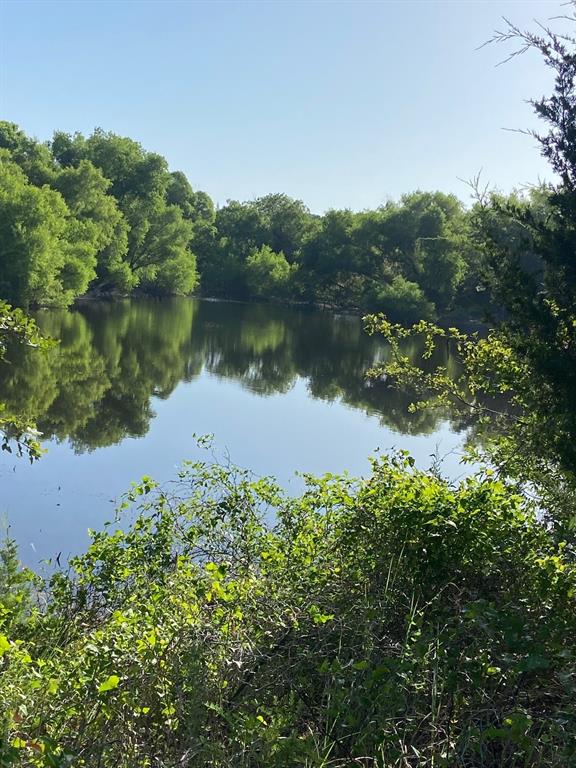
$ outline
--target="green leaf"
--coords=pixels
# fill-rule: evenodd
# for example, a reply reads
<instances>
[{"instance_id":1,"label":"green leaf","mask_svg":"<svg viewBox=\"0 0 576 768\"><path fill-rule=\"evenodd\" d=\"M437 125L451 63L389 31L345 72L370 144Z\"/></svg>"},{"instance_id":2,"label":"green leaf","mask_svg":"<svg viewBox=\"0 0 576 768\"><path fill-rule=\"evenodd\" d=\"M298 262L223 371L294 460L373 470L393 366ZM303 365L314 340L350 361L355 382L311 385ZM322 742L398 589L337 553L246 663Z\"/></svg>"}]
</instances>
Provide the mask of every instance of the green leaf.
<instances>
[{"instance_id":1,"label":"green leaf","mask_svg":"<svg viewBox=\"0 0 576 768\"><path fill-rule=\"evenodd\" d=\"M111 675L105 681L100 684L98 688L98 692L100 693L112 690L118 687L120 679L117 675Z\"/></svg>"},{"instance_id":2,"label":"green leaf","mask_svg":"<svg viewBox=\"0 0 576 768\"><path fill-rule=\"evenodd\" d=\"M0 635L0 657L11 648L11 645L8 639L5 635L1 634Z\"/></svg>"}]
</instances>

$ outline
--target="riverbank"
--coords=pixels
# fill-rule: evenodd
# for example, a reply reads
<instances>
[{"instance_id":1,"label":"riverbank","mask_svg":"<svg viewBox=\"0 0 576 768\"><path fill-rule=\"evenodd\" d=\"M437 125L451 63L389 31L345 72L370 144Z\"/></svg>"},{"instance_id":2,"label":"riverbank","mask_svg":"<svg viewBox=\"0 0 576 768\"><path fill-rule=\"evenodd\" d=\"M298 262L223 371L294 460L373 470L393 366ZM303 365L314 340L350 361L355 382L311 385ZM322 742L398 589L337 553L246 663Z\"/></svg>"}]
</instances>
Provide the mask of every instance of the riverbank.
<instances>
[{"instance_id":1,"label":"riverbank","mask_svg":"<svg viewBox=\"0 0 576 768\"><path fill-rule=\"evenodd\" d=\"M230 468L199 463L189 467L170 491L158 489L149 478L133 488L129 499L145 503L129 528L94 534L91 549L73 561L74 571L57 573L49 585L18 569L10 552L6 552L0 628L0 757L6 766L98 765L102 768L132 768L143 765L237 768L308 766L402 768L406 766L551 767L571 764L576 736L571 681L575 622L571 596L576 588L576 570L561 546L554 544L529 507L501 482L481 477L454 488L432 475L415 472L408 458L380 460L366 482L335 478L308 479L308 491L287 500L275 485Z\"/></svg>"}]
</instances>

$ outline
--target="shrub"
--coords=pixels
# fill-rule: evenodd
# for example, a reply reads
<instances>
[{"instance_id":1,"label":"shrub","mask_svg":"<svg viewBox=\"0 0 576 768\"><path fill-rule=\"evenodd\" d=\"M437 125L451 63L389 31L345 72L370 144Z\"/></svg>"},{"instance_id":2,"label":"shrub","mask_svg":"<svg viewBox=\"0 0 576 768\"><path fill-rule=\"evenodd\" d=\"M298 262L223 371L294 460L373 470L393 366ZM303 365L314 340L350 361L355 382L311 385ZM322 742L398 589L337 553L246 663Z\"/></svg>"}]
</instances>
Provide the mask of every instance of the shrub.
<instances>
[{"instance_id":1,"label":"shrub","mask_svg":"<svg viewBox=\"0 0 576 768\"><path fill-rule=\"evenodd\" d=\"M453 487L434 476L414 470L412 460L402 455L374 463L372 476L363 482L339 477L310 478L300 498L287 499L270 480L252 480L246 472L198 463L187 467L170 493L146 479L130 493L130 500L144 500L130 526L95 533L88 553L73 560L71 573L58 573L52 578L47 605L32 612L25 623L11 624L5 611L0 626L1 765L172 766L429 766L464 767L569 766L576 756L574 693L575 571L564 544L554 544L528 504L508 486L484 474Z\"/></svg>"},{"instance_id":2,"label":"shrub","mask_svg":"<svg viewBox=\"0 0 576 768\"><path fill-rule=\"evenodd\" d=\"M369 303L370 310L384 313L395 322L404 323L409 323L424 319L429 320L435 318L435 308L433 303L427 300L419 285L406 279L399 274L393 278L391 283L375 291Z\"/></svg>"}]
</instances>

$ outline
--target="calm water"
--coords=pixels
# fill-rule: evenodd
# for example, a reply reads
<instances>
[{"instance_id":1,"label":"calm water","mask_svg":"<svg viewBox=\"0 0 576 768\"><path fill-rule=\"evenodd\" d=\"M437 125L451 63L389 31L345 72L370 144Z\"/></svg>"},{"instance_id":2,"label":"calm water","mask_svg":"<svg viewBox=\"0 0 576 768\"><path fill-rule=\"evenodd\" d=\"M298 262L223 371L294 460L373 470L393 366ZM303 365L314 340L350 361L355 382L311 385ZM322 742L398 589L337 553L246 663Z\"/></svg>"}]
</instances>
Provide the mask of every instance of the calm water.
<instances>
[{"instance_id":1,"label":"calm water","mask_svg":"<svg viewBox=\"0 0 576 768\"><path fill-rule=\"evenodd\" d=\"M213 433L219 453L259 474L273 474L291 493L303 486L295 471L367 473L369 455L397 447L408 449L421 467L428 467L433 453L444 457L444 473L454 478L464 473L456 455L465 437L462 425L450 422L448 413L407 414L409 399L404 393L365 381L364 370L386 357L387 350L379 340L364 335L359 318L317 311L304 311L268 306L177 299L90 303L75 311L43 311L36 316L42 329L61 343L46 353L28 350L11 357L11 364L0 367L0 400L36 419L49 453L33 465L4 453L0 465L0 521L19 542L23 561L32 564L61 552L63 558L85 547L88 527L96 528L112 516L117 498L145 473L161 481L171 479L182 460L206 455L197 448L193 435ZM443 364L456 365L445 350ZM406 352L417 354L416 346Z\"/></svg>"}]
</instances>

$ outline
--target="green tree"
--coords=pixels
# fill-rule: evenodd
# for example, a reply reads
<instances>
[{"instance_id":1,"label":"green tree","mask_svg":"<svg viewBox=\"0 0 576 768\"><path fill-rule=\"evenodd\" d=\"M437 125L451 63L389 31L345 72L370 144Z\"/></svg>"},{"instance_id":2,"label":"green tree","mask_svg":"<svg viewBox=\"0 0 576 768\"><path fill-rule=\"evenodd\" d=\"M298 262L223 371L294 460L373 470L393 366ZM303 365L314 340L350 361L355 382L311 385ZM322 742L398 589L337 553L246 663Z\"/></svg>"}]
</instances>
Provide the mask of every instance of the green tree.
<instances>
[{"instance_id":1,"label":"green tree","mask_svg":"<svg viewBox=\"0 0 576 768\"><path fill-rule=\"evenodd\" d=\"M54 179L53 187L61 193L71 214L70 233L77 247L84 251L84 260L87 264L96 258L94 286L104 287L113 286L121 290L130 288L136 283L125 259L128 245L128 226L113 197L107 194L110 183L89 160L81 160L78 165L62 169Z\"/></svg>"},{"instance_id":2,"label":"green tree","mask_svg":"<svg viewBox=\"0 0 576 768\"><path fill-rule=\"evenodd\" d=\"M46 184L50 184L56 171L54 160L48 147L29 137L15 124L7 121L0 121L0 148L8 151L11 158L24 172L28 180L37 187Z\"/></svg>"},{"instance_id":3,"label":"green tree","mask_svg":"<svg viewBox=\"0 0 576 768\"><path fill-rule=\"evenodd\" d=\"M467 265L463 254L467 246L463 238L446 237L422 238L417 241L415 249L415 256L418 266L418 281L426 295L436 306L441 313L451 308L458 291L467 271Z\"/></svg>"},{"instance_id":4,"label":"green tree","mask_svg":"<svg viewBox=\"0 0 576 768\"><path fill-rule=\"evenodd\" d=\"M183 172L177 171L171 173L166 195L166 201L171 205L177 205L182 211L184 218L196 223L201 222L211 224L214 222L215 216L214 204L210 197L205 192L199 191L195 192Z\"/></svg>"},{"instance_id":5,"label":"green tree","mask_svg":"<svg viewBox=\"0 0 576 768\"><path fill-rule=\"evenodd\" d=\"M282 252L276 254L270 247L265 245L251 253L246 260L245 266L246 282L251 295L261 298L273 298L281 297L286 295L293 270Z\"/></svg>"},{"instance_id":6,"label":"green tree","mask_svg":"<svg viewBox=\"0 0 576 768\"><path fill-rule=\"evenodd\" d=\"M445 330L420 323L408 331L391 325L384 317L370 320L370 329L383 331L395 350L393 361L383 369L405 387L412 387L421 406L432 392L435 404L449 402L496 418L500 429L483 443L489 459L505 476L513 477L536 492L551 521L565 531L576 526L574 503L576 490L576 188L576 40L545 31L542 35L527 34L511 26L497 41L518 40L524 49L536 48L555 75L553 95L533 102L537 114L548 124L548 133L538 136L543 153L560 179L528 197L481 194L471 216L476 248L483 257L483 278L506 314L486 338L468 338L454 329ZM449 380L441 366L431 376L413 367L395 344L406 336L425 334L427 355L436 341L449 337L462 358L462 374L457 381ZM500 413L485 399L505 395L514 408Z\"/></svg>"},{"instance_id":7,"label":"green tree","mask_svg":"<svg viewBox=\"0 0 576 768\"><path fill-rule=\"evenodd\" d=\"M433 319L435 315L435 309L433 304L427 300L422 290L417 283L408 280L400 275L396 275L389 284L375 290L372 300L373 304L373 309L383 312L392 319L401 323L415 322L422 319L427 320Z\"/></svg>"},{"instance_id":8,"label":"green tree","mask_svg":"<svg viewBox=\"0 0 576 768\"><path fill-rule=\"evenodd\" d=\"M317 224L317 219L311 215L309 210L302 201L293 199L284 194L277 193L258 198L249 204L262 218L264 230L262 234L263 243L276 253L282 252L289 263L297 261L302 248L311 236Z\"/></svg>"},{"instance_id":9,"label":"green tree","mask_svg":"<svg viewBox=\"0 0 576 768\"><path fill-rule=\"evenodd\" d=\"M440 313L452 308L467 270L468 240L467 218L459 201L452 195L418 192L403 196L398 203L390 202L376 210L357 213L350 211L329 211L321 218L317 229L304 246L300 281L310 295L318 300L365 309L379 305L378 294L395 292L391 286L395 278L401 278L416 285L426 301L423 317L430 317L432 303ZM414 316L409 310L405 317Z\"/></svg>"},{"instance_id":10,"label":"green tree","mask_svg":"<svg viewBox=\"0 0 576 768\"><path fill-rule=\"evenodd\" d=\"M29 183L23 172L3 150L0 159L0 240L1 246L0 296L14 303L22 305L40 304L67 305L77 296L84 293L94 275L96 260L94 250L83 239L83 232L78 230L80 225L71 215L62 196L56 191L47 186L37 187Z\"/></svg>"},{"instance_id":11,"label":"green tree","mask_svg":"<svg viewBox=\"0 0 576 768\"><path fill-rule=\"evenodd\" d=\"M305 285L307 295L318 301L345 306L361 307L367 283L371 279L366 273L364 257L365 249L358 244L357 233L362 216L349 210L330 210L322 218L318 229L315 234L305 245L302 258L303 273L300 278Z\"/></svg>"},{"instance_id":12,"label":"green tree","mask_svg":"<svg viewBox=\"0 0 576 768\"><path fill-rule=\"evenodd\" d=\"M230 201L216 212L213 226L209 224L197 232L198 254L198 264L202 279L202 291L210 295L238 298L247 298L248 290L246 285L244 265L249 254L262 246L264 239L264 223L262 217L254 208L236 201Z\"/></svg>"},{"instance_id":13,"label":"green tree","mask_svg":"<svg viewBox=\"0 0 576 768\"><path fill-rule=\"evenodd\" d=\"M128 218L131 223L128 260L129 267L138 285L152 293L185 295L191 293L197 285L198 279L195 256L188 250L193 231L192 224L184 218L179 207L172 205L167 205L162 199L156 198L145 203L138 199L133 199L127 206Z\"/></svg>"},{"instance_id":14,"label":"green tree","mask_svg":"<svg viewBox=\"0 0 576 768\"><path fill-rule=\"evenodd\" d=\"M138 286L150 292L164 294L188 294L194 289L198 281L195 257L190 250L193 231L192 223L194 194L182 175L170 174L166 160L158 154L147 152L136 141L97 129L91 136L55 134L51 147L57 161L64 166L79 167L82 161L88 160L101 171L108 184L108 194L114 198L126 221L125 227L118 224L119 229L115 249L111 252L112 243L103 251L99 271L99 279L103 285L115 285L123 290ZM198 205L206 207L206 201L202 199ZM128 245L124 248L124 239L127 235Z\"/></svg>"},{"instance_id":15,"label":"green tree","mask_svg":"<svg viewBox=\"0 0 576 768\"><path fill-rule=\"evenodd\" d=\"M496 196L480 199L475 211L478 239L486 255L486 279L506 313L505 321L498 330L498 341L509 350L510 369L502 377L509 380L517 370L517 383L511 382L523 411L520 432L522 450L511 464L517 472L530 472L537 478L547 477L553 467L560 470L563 482L553 479L549 485L554 492L564 486L569 500L576 485L576 114L576 39L546 31L541 34L524 32L511 25L497 40L504 42L514 39L525 49L537 50L554 76L553 93L532 102L535 111L548 127L545 133L535 135L558 180L543 190L535 190L528 203L512 198L504 200ZM527 452L531 459L523 468Z\"/></svg>"}]
</instances>

